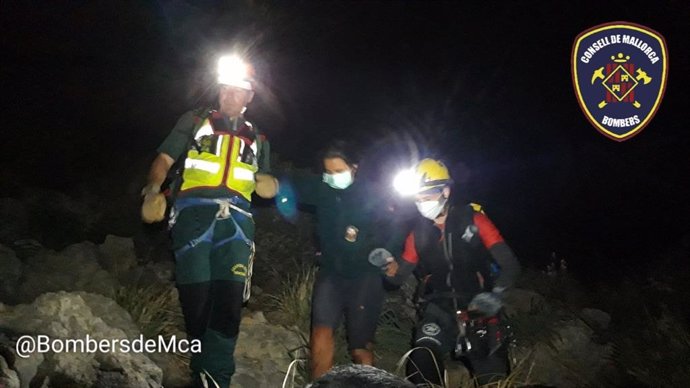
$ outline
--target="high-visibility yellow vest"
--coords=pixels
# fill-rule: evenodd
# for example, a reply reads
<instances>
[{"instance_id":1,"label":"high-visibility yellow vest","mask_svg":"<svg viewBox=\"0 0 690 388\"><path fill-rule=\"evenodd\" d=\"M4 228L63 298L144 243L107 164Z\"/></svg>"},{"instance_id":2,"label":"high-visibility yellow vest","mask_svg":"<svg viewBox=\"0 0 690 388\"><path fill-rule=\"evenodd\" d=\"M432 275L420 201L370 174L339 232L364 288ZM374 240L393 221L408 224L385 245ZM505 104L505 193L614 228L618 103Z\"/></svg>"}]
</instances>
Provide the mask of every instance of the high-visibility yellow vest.
<instances>
[{"instance_id":1,"label":"high-visibility yellow vest","mask_svg":"<svg viewBox=\"0 0 690 388\"><path fill-rule=\"evenodd\" d=\"M247 120L240 124L234 123L236 128L222 128L223 116L215 111L205 118L194 136L194 140L187 153L182 176L183 181L180 190L184 192L197 189L211 189L225 187L239 194L251 202L251 195L255 188L255 179L254 175L258 170L258 145L259 139L251 124Z\"/></svg>"}]
</instances>

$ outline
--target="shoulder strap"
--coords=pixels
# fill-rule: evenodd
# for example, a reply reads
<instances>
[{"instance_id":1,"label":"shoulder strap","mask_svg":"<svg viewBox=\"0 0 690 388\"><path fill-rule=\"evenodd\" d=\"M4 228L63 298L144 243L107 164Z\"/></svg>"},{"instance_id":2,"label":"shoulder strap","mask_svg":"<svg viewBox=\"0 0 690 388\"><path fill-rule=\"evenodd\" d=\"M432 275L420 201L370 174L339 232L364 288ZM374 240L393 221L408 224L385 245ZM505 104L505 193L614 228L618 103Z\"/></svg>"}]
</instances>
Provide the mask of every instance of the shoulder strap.
<instances>
[{"instance_id":1,"label":"shoulder strap","mask_svg":"<svg viewBox=\"0 0 690 388\"><path fill-rule=\"evenodd\" d=\"M170 169L167 178L169 182L171 203L175 201L180 188L182 184L182 176L184 169L184 167L188 152L194 141L196 133L203 124L204 120L211 114L211 107L201 107L193 110L194 120L194 125L182 155L178 158Z\"/></svg>"},{"instance_id":2,"label":"shoulder strap","mask_svg":"<svg viewBox=\"0 0 690 388\"><path fill-rule=\"evenodd\" d=\"M211 115L212 109L211 107L201 107L193 111L194 114L195 124L190 141L191 142L194 137L196 133L202 125L205 119Z\"/></svg>"}]
</instances>

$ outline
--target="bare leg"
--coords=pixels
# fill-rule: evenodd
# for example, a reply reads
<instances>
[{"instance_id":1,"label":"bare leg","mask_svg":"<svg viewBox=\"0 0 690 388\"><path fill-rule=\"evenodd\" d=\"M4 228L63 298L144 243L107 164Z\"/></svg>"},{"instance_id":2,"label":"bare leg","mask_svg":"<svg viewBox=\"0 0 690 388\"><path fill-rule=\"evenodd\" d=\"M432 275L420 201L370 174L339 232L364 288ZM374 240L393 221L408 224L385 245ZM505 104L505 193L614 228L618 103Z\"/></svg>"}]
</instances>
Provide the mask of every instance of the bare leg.
<instances>
[{"instance_id":1,"label":"bare leg","mask_svg":"<svg viewBox=\"0 0 690 388\"><path fill-rule=\"evenodd\" d=\"M374 357L372 349L373 349L373 343L367 343L367 348L363 349L355 349L351 350L351 358L355 364L360 364L373 366L374 361Z\"/></svg>"},{"instance_id":2,"label":"bare leg","mask_svg":"<svg viewBox=\"0 0 690 388\"><path fill-rule=\"evenodd\" d=\"M317 326L312 329L310 342L311 354L311 365L312 379L316 379L322 376L332 368L334 356L334 339L333 330L331 327Z\"/></svg>"}]
</instances>

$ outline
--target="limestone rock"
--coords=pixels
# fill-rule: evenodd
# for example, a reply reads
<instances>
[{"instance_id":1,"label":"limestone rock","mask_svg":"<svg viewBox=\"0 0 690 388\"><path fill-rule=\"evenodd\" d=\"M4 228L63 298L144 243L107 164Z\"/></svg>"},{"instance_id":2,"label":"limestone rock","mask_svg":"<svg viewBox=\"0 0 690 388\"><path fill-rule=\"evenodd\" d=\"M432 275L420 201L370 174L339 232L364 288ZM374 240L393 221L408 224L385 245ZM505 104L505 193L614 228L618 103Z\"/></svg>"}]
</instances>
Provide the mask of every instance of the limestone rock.
<instances>
[{"instance_id":1,"label":"limestone rock","mask_svg":"<svg viewBox=\"0 0 690 388\"><path fill-rule=\"evenodd\" d=\"M34 354L30 357L24 358L18 357L15 361L15 368L17 371L21 384L21 388L29 388L29 385L36 375L39 367L44 361L44 355L40 354Z\"/></svg>"},{"instance_id":2,"label":"limestone rock","mask_svg":"<svg viewBox=\"0 0 690 388\"><path fill-rule=\"evenodd\" d=\"M20 383L19 378L16 371L9 367L8 363L2 355L0 355L0 387L5 388L20 388Z\"/></svg>"},{"instance_id":3,"label":"limestone rock","mask_svg":"<svg viewBox=\"0 0 690 388\"><path fill-rule=\"evenodd\" d=\"M232 382L232 388L248 388L252 387L261 388L280 387L290 364L294 358L301 355L300 350L303 344L299 336L294 332L279 326L270 325L266 320L262 312L255 312L246 315L242 320L235 355L237 370Z\"/></svg>"},{"instance_id":4,"label":"limestone rock","mask_svg":"<svg viewBox=\"0 0 690 388\"><path fill-rule=\"evenodd\" d=\"M26 259L24 270L23 280L19 287L17 299L21 303L28 303L32 301L38 296L46 292L69 291L86 291L112 297L116 288L117 283L111 275L100 267L98 260L98 247L89 241L69 246L61 252L43 251L37 255Z\"/></svg>"},{"instance_id":5,"label":"limestone rock","mask_svg":"<svg viewBox=\"0 0 690 388\"><path fill-rule=\"evenodd\" d=\"M108 235L103 243L98 248L99 256L98 261L103 269L104 269L114 276L123 273L137 265L137 258L135 252L133 240L129 238Z\"/></svg>"},{"instance_id":6,"label":"limestone rock","mask_svg":"<svg viewBox=\"0 0 690 388\"><path fill-rule=\"evenodd\" d=\"M111 345L115 339L132 341L139 339L138 330L130 319L129 314L110 299L103 296L84 292L63 292L47 293L40 296L30 305L19 305L2 314L3 325L16 332L47 336L51 341L59 339L80 339L86 341L88 337L96 341L107 340ZM44 354L45 360L38 369L37 377L42 381L48 376L52 386L80 385L106 387L162 387L162 370L144 353L122 351L116 344L110 346L115 346L115 350L110 352L75 351L71 352L48 352Z\"/></svg>"}]
</instances>

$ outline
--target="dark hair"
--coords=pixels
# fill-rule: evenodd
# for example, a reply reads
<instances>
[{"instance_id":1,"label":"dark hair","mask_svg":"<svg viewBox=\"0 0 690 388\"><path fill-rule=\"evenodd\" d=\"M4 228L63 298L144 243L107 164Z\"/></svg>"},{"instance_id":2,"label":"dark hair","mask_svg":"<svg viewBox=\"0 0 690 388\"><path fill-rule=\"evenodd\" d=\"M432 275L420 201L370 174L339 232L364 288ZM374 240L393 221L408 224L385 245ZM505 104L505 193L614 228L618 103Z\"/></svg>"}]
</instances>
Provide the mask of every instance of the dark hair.
<instances>
[{"instance_id":1,"label":"dark hair","mask_svg":"<svg viewBox=\"0 0 690 388\"><path fill-rule=\"evenodd\" d=\"M334 140L322 151L321 156L321 160L326 159L339 158L343 160L347 165L351 167L356 164L358 164L360 160L360 156L356 148L352 143L343 140L337 139L339 140Z\"/></svg>"}]
</instances>

